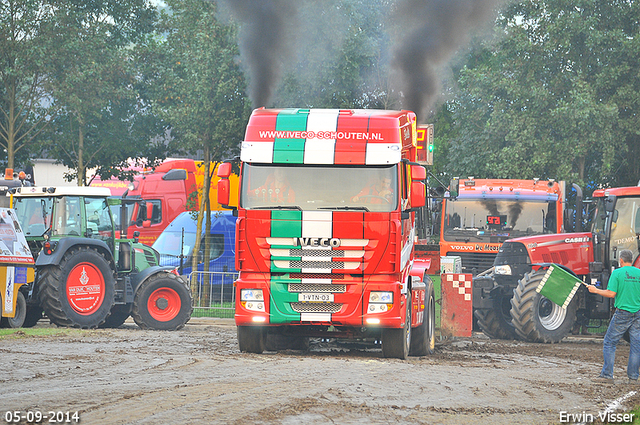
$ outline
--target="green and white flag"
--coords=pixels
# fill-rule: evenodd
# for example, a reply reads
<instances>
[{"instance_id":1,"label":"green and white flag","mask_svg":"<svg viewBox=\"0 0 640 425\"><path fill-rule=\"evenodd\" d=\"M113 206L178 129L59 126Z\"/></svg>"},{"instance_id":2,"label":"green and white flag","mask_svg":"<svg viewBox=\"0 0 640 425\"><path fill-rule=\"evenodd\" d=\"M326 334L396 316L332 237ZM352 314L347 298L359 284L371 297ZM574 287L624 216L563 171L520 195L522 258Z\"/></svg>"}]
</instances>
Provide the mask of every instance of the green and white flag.
<instances>
[{"instance_id":1,"label":"green and white flag","mask_svg":"<svg viewBox=\"0 0 640 425\"><path fill-rule=\"evenodd\" d=\"M579 287L583 282L573 275L564 270L560 267L552 265L546 272L536 290L539 293L551 301L565 309L569 304L573 298Z\"/></svg>"}]
</instances>

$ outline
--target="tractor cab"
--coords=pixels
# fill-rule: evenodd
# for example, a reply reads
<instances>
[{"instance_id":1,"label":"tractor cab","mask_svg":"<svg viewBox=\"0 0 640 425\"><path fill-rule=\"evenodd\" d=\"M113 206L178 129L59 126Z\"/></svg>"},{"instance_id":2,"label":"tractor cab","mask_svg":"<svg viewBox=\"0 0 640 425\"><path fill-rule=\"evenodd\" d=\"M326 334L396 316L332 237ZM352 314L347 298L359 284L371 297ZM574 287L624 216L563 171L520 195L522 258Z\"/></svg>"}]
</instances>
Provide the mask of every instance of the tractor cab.
<instances>
[{"instance_id":1,"label":"tractor cab","mask_svg":"<svg viewBox=\"0 0 640 425\"><path fill-rule=\"evenodd\" d=\"M45 240L54 241L68 237L81 237L99 240L104 242L113 253L116 249L114 228L111 210L107 201L109 194L109 190L105 188L79 187L42 188L37 187L26 187L15 190L13 202L13 206L22 225L27 239L33 252L37 255Z\"/></svg>"}]
</instances>

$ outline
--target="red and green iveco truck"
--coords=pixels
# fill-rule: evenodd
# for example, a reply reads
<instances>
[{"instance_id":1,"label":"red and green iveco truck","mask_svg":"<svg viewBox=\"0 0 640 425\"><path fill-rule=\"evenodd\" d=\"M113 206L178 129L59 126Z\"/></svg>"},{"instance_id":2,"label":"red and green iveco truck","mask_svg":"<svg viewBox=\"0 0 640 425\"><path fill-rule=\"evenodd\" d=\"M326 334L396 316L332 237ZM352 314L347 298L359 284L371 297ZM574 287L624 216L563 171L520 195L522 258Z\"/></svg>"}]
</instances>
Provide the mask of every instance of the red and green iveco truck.
<instances>
[{"instance_id":1,"label":"red and green iveco truck","mask_svg":"<svg viewBox=\"0 0 640 425\"><path fill-rule=\"evenodd\" d=\"M252 112L241 148L241 175L236 238L236 299L235 318L241 351L259 353L269 348L269 340L276 346L286 344L304 345L308 337L371 339L381 341L384 357L405 358L409 355L426 355L434 350L435 308L432 281L424 274L428 265L414 260L415 210L425 204L425 168L416 163L416 115L408 111L291 109L261 109ZM223 205L229 205L231 164L225 163L218 168L218 202Z\"/></svg>"}]
</instances>

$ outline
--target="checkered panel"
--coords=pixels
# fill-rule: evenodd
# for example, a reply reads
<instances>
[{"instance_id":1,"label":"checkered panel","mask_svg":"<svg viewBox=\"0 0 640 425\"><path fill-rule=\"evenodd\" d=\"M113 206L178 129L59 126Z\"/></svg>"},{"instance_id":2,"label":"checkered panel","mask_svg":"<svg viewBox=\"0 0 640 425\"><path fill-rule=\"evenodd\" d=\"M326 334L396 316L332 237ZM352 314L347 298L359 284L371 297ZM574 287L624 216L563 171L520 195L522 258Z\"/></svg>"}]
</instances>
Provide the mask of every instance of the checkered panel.
<instances>
[{"instance_id":1,"label":"checkered panel","mask_svg":"<svg viewBox=\"0 0 640 425\"><path fill-rule=\"evenodd\" d=\"M455 289L461 297L464 301L472 302L472 274L442 274L445 278L445 283Z\"/></svg>"}]
</instances>

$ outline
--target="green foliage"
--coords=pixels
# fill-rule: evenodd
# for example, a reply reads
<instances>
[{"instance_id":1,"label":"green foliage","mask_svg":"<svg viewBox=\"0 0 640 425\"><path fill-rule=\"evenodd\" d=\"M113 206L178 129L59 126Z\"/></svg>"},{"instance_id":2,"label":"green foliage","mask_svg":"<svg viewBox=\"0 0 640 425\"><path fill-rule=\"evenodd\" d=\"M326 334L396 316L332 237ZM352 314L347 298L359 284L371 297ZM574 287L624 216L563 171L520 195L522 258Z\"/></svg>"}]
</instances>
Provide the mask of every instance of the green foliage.
<instances>
[{"instance_id":1,"label":"green foliage","mask_svg":"<svg viewBox=\"0 0 640 425\"><path fill-rule=\"evenodd\" d=\"M154 36L148 38L137 51L137 63L141 74L144 78L144 93L152 102L153 111L171 125L172 135L182 141L191 153L208 146L212 153L212 160L219 161L236 155L239 151L239 146L250 111L248 102L245 96L246 84L238 63L237 31L234 26L220 24L216 18L216 3L204 0L192 0L182 1L166 1L172 12L163 11Z\"/></svg>"},{"instance_id":2,"label":"green foliage","mask_svg":"<svg viewBox=\"0 0 640 425\"><path fill-rule=\"evenodd\" d=\"M0 145L3 149L1 155L6 155L8 167L15 168L14 160L21 150L24 155L28 153L25 147L33 148L34 140L47 124L51 116L56 111L46 106L48 97L46 89L50 58L46 47L49 43L49 35L45 29L53 22L53 16L46 0L0 0Z\"/></svg>"},{"instance_id":3,"label":"green foliage","mask_svg":"<svg viewBox=\"0 0 640 425\"><path fill-rule=\"evenodd\" d=\"M598 184L635 185L639 177L637 161L630 160L632 152L639 153L638 92L639 85L637 43L639 27L635 24L640 13L640 6L636 2L591 0L573 1L554 0L550 1L525 1L511 4L503 12L497 26L495 39L476 44L468 54L466 65L458 73L459 88L440 115L452 115L456 132L451 133L447 171L454 174L502 178L556 178L592 187Z\"/></svg>"},{"instance_id":4,"label":"green foliage","mask_svg":"<svg viewBox=\"0 0 640 425\"><path fill-rule=\"evenodd\" d=\"M118 173L115 167L125 165L128 158L165 156L165 149L148 149L150 137L163 133L162 124L145 111L145 106L134 89L135 76L132 66L130 44L140 39L151 30L156 11L143 0L81 2L70 0L57 2L52 22L48 29L48 50L56 55L49 68L50 92L58 113L46 137L46 151L69 167L78 171L72 177L77 179L79 185L87 184L85 177L87 167L98 167L99 173L105 178ZM150 144L156 148L163 144Z\"/></svg>"}]
</instances>

